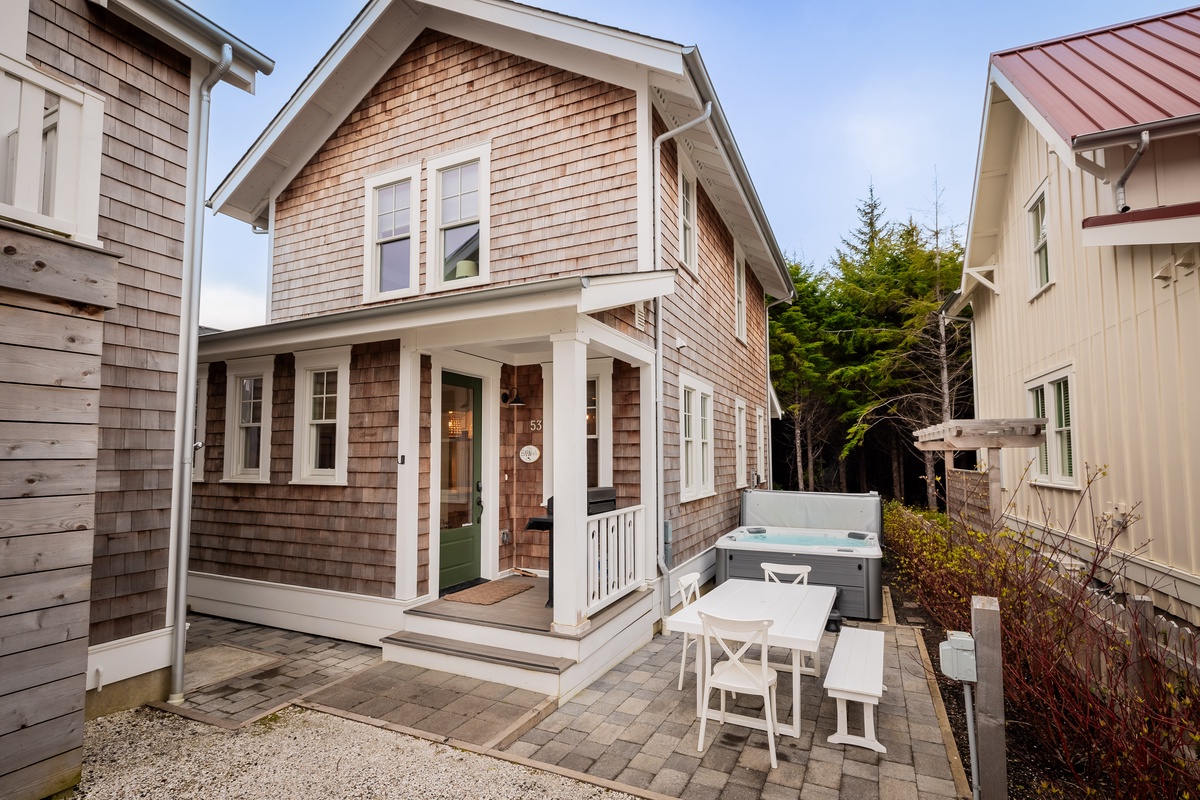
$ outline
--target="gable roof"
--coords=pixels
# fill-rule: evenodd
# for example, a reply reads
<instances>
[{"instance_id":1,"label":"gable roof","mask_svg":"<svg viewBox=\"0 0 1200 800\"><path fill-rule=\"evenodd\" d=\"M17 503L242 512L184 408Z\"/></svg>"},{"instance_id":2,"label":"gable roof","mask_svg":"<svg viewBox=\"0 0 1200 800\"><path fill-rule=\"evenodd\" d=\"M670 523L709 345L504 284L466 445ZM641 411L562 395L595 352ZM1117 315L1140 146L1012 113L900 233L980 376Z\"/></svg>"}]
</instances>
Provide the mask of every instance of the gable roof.
<instances>
[{"instance_id":1,"label":"gable roof","mask_svg":"<svg viewBox=\"0 0 1200 800\"><path fill-rule=\"evenodd\" d=\"M213 210L266 229L270 202L289 183L421 32L428 28L627 88L649 90L651 98L670 128L699 115L706 102L714 102L710 121L684 134L706 190L741 246L751 269L772 297L791 297L794 291L785 259L776 240L696 48L646 36L505 0L370 0L208 200Z\"/></svg>"}]
</instances>

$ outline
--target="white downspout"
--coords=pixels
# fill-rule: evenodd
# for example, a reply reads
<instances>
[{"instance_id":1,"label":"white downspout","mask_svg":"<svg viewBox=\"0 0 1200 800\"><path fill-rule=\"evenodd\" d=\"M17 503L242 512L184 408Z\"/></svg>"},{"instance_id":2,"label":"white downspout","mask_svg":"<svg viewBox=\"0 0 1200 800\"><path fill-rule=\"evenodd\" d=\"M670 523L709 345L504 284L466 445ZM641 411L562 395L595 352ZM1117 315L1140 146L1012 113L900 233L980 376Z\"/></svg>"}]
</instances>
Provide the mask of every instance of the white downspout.
<instances>
[{"instance_id":1,"label":"white downspout","mask_svg":"<svg viewBox=\"0 0 1200 800\"><path fill-rule=\"evenodd\" d=\"M212 89L233 64L233 50L230 43L223 43L221 58L201 83L198 116L194 121L197 139L189 158L194 171L186 206L191 216L191 247L184 253L182 287L191 294L181 308L179 344L179 366L177 386L171 533L174 547L174 616L171 687L168 703L178 705L183 702L184 660L186 640L187 576L188 571L193 458L197 448L192 440L195 423L195 386L197 370L198 329L201 275L210 102Z\"/></svg>"},{"instance_id":2,"label":"white downspout","mask_svg":"<svg viewBox=\"0 0 1200 800\"><path fill-rule=\"evenodd\" d=\"M662 598L663 618L668 615L671 607L670 570L666 562L664 537L666 521L663 517L665 476L663 464L664 443L663 388L663 328L662 299L660 295L654 299L655 326L655 366L656 386L655 393L656 483L657 557L659 570L663 577ZM654 216L653 252L654 268L658 267L660 259L661 219L661 152L662 144L680 134L707 121L712 115L713 105L709 100L700 115L694 119L657 137L653 143L652 168L654 188L653 212Z\"/></svg>"}]
</instances>

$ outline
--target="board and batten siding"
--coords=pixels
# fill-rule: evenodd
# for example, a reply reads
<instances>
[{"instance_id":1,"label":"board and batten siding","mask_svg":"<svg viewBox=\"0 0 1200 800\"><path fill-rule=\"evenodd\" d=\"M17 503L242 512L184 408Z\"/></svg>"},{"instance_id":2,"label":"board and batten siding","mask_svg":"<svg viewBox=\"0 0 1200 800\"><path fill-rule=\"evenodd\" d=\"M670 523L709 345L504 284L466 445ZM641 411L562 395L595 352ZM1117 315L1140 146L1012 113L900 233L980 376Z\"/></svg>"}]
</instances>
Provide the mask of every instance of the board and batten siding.
<instances>
[{"instance_id":1,"label":"board and batten siding","mask_svg":"<svg viewBox=\"0 0 1200 800\"><path fill-rule=\"evenodd\" d=\"M292 484L295 360L291 353L275 356L270 435L270 484L222 481L226 428L225 417L227 374L224 362L209 364L203 482L193 484L194 504L189 568L195 572L380 597L395 597L395 563L399 342L394 340L353 346L350 360L348 482L345 486Z\"/></svg>"},{"instance_id":2,"label":"board and batten siding","mask_svg":"<svg viewBox=\"0 0 1200 800\"><path fill-rule=\"evenodd\" d=\"M13 800L35 800L75 785L81 773L87 660L89 605L95 532L95 494L105 308L116 303L116 255L0 224L0 755L0 797Z\"/></svg>"},{"instance_id":3,"label":"board and batten siding","mask_svg":"<svg viewBox=\"0 0 1200 800\"><path fill-rule=\"evenodd\" d=\"M97 4L83 0L39 0L29 5L28 60L64 81L88 87L104 97L104 129L100 185L99 235L105 247L121 255L117 273L117 307L105 315L100 383L99 440L90 642L94 645L166 627L170 506L185 204L186 160L191 64L186 57Z\"/></svg>"},{"instance_id":4,"label":"board and batten siding","mask_svg":"<svg viewBox=\"0 0 1200 800\"><path fill-rule=\"evenodd\" d=\"M275 201L271 322L359 307L363 301L364 178L378 173L416 164L460 147L490 142L490 287L585 271L626 272L636 271L636 93L427 29L412 44ZM421 171L421 287L425 291L425 225L430 176Z\"/></svg>"},{"instance_id":5,"label":"board and batten siding","mask_svg":"<svg viewBox=\"0 0 1200 800\"><path fill-rule=\"evenodd\" d=\"M1200 501L1193 487L1200 478L1200 425L1193 412L1200 389L1200 269L1178 270L1170 281L1155 280L1154 271L1172 255L1172 246L1083 247L1081 229L1083 218L1115 212L1113 189L1080 170L1068 170L1028 121L1020 118L1010 159L1008 193L1004 206L995 275L999 296L980 286L972 296L975 320L975 378L979 418L1023 417L1032 413L1026 382L1055 369L1070 366L1076 471L1082 488L1088 472L1105 471L1083 504L1100 514L1123 502L1141 518L1116 544L1134 555L1125 572L1144 589L1151 588L1157 606L1200 623ZM1023 477L1036 451L1016 448L1002 453L1004 499L1016 521L1063 530L1075 515L1082 491L1042 486L1035 488ZM1194 180L1187 196L1170 175L1194 175L1198 162L1194 136L1188 144L1172 141L1136 171L1129 190L1132 203L1185 202L1200 199ZM1054 285L1032 298L1032 230L1025 208L1046 180L1049 255ZM1091 513L1080 513L1073 533L1085 540L1092 538ZM1163 160L1175 154L1185 159L1177 165Z\"/></svg>"},{"instance_id":6,"label":"board and batten siding","mask_svg":"<svg viewBox=\"0 0 1200 800\"><path fill-rule=\"evenodd\" d=\"M763 290L753 273L747 269L747 337L744 343L736 338L734 240L710 199L702 179L697 181L697 271L695 275L678 260L678 146L663 147L663 214L662 259L665 266L676 269L676 291L663 300L664 352L664 427L665 517L673 527L672 563L677 565L711 547L720 536L738 527L740 516L740 490L736 484L736 436L735 403L738 396L747 402L746 440L748 468L754 469L755 408L767 409L767 318ZM679 372L683 371L709 384L714 388L714 496L680 502L681 452ZM655 115L655 136L666 130L661 119ZM678 336L688 342L683 351L673 346Z\"/></svg>"}]
</instances>

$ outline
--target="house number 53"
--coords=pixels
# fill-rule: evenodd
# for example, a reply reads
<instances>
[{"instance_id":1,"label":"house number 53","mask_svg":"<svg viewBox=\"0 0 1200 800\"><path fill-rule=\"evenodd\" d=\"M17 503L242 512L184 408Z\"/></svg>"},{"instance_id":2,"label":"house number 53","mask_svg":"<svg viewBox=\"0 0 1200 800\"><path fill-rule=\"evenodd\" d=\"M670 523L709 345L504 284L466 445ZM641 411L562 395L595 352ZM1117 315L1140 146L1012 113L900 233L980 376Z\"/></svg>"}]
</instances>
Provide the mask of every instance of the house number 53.
<instances>
[{"instance_id":1,"label":"house number 53","mask_svg":"<svg viewBox=\"0 0 1200 800\"><path fill-rule=\"evenodd\" d=\"M541 419L531 419L529 422L529 427L530 431L541 431L543 427L543 423Z\"/></svg>"}]
</instances>

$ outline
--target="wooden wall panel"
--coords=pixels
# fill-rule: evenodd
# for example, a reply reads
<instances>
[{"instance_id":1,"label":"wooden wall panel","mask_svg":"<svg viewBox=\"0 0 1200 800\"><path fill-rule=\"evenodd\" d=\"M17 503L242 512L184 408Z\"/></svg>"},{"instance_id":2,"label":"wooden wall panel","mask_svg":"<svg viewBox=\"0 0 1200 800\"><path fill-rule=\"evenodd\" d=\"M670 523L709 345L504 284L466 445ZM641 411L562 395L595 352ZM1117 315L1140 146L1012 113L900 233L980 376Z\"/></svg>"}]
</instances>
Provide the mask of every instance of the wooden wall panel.
<instances>
[{"instance_id":1,"label":"wooden wall panel","mask_svg":"<svg viewBox=\"0 0 1200 800\"><path fill-rule=\"evenodd\" d=\"M226 371L223 362L210 364L206 408L205 482L195 484L190 568L199 572L390 598L395 590L396 482L399 363L399 341L353 346L350 367L348 486L292 485L294 359L291 354L276 356L272 403L270 484L221 482L225 440Z\"/></svg>"},{"instance_id":2,"label":"wooden wall panel","mask_svg":"<svg viewBox=\"0 0 1200 800\"><path fill-rule=\"evenodd\" d=\"M611 272L636 271L636 98L633 92L432 31L424 31L277 199L271 318L280 320L356 307L362 303L363 180L369 175L416 163L455 148L491 141L491 285L496 286L554 274L564 275L599 269ZM428 186L422 186L422 209L428 201Z\"/></svg>"}]
</instances>

